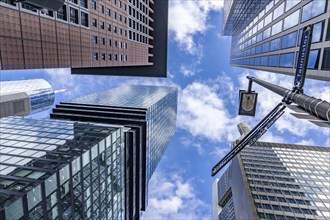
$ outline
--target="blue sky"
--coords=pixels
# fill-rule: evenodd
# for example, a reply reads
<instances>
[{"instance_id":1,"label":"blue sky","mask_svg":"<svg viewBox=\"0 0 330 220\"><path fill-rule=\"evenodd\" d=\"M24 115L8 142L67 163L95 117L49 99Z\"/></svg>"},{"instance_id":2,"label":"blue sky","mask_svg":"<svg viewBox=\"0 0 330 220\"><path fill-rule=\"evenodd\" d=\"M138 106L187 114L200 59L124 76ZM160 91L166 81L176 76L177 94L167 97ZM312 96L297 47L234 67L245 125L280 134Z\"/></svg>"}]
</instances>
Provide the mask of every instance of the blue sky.
<instances>
[{"instance_id":1,"label":"blue sky","mask_svg":"<svg viewBox=\"0 0 330 220\"><path fill-rule=\"evenodd\" d=\"M162 160L153 176L149 185L149 206L143 215L143 219L211 219L211 186L214 179L210 175L211 168L229 151L232 141L240 136L236 126L240 122L246 121L253 128L282 98L254 84L253 89L259 93L256 117L247 117L237 116L238 102L238 89L247 89L248 80L244 76L251 75L288 88L292 87L293 77L264 72L231 67L229 63L231 38L221 36L221 24L222 2L217 0L191 1L178 1L172 0L170 4L169 18L168 79L100 76L87 76L71 75L69 69L27 70L17 71L1 71L1 80L43 78L50 82L54 89L68 88L70 92L57 94L55 102L65 101L88 94L105 90L125 84L173 85L179 87L179 103L177 119L177 131ZM330 146L329 129L319 128L308 122L297 119L291 116L288 110L264 136L262 140L286 143L295 143L325 146ZM305 83L305 93L329 101L330 92L328 83L307 79ZM46 111L29 117L47 117L50 111Z\"/></svg>"}]
</instances>

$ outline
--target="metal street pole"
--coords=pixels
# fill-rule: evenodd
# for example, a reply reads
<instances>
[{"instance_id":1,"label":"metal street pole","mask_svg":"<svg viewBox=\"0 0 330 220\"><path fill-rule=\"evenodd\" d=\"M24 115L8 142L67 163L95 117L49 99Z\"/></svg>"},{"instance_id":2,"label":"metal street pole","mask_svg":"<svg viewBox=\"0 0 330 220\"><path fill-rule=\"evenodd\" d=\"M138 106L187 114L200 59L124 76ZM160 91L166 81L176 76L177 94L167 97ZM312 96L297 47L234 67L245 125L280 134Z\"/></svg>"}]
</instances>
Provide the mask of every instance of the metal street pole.
<instances>
[{"instance_id":1,"label":"metal street pole","mask_svg":"<svg viewBox=\"0 0 330 220\"><path fill-rule=\"evenodd\" d=\"M326 101L309 96L301 93L297 93L289 89L276 85L270 83L256 78L255 77L247 76L251 83L251 81L256 83L268 89L281 96L287 100L296 104L301 108L306 111L313 114L314 115L321 119L328 121L330 121L330 103Z\"/></svg>"}]
</instances>

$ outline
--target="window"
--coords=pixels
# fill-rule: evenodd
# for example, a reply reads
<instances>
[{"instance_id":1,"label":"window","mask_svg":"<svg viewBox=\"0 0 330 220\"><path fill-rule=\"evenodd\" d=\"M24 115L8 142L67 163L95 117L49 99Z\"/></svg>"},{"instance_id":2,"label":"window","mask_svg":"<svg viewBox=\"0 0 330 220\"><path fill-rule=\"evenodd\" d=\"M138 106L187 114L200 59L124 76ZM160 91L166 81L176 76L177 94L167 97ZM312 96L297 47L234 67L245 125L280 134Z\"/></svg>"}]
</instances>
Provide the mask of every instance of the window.
<instances>
[{"instance_id":1,"label":"window","mask_svg":"<svg viewBox=\"0 0 330 220\"><path fill-rule=\"evenodd\" d=\"M320 22L316 24L314 24L313 29L312 43L314 43L322 41L323 32L324 22L323 20L322 22Z\"/></svg>"},{"instance_id":2,"label":"window","mask_svg":"<svg viewBox=\"0 0 330 220\"><path fill-rule=\"evenodd\" d=\"M108 54L108 60L110 60L111 62L112 58L111 54Z\"/></svg>"},{"instance_id":3,"label":"window","mask_svg":"<svg viewBox=\"0 0 330 220\"><path fill-rule=\"evenodd\" d=\"M290 33L282 37L282 41L281 48L283 49L293 47L297 46L296 45L297 32L294 32Z\"/></svg>"},{"instance_id":4,"label":"window","mask_svg":"<svg viewBox=\"0 0 330 220\"><path fill-rule=\"evenodd\" d=\"M263 28L263 24L264 20L262 20L258 23L257 27L258 25L258 31L262 29Z\"/></svg>"},{"instance_id":5,"label":"window","mask_svg":"<svg viewBox=\"0 0 330 220\"><path fill-rule=\"evenodd\" d=\"M103 13L105 12L105 10L104 6L100 4L100 12Z\"/></svg>"},{"instance_id":6,"label":"window","mask_svg":"<svg viewBox=\"0 0 330 220\"><path fill-rule=\"evenodd\" d=\"M71 8L70 6L70 22L77 24L78 24L78 10L74 8Z\"/></svg>"},{"instance_id":7,"label":"window","mask_svg":"<svg viewBox=\"0 0 330 220\"><path fill-rule=\"evenodd\" d=\"M96 36L92 36L92 39L93 43L97 44L98 42L98 37Z\"/></svg>"},{"instance_id":8,"label":"window","mask_svg":"<svg viewBox=\"0 0 330 220\"><path fill-rule=\"evenodd\" d=\"M312 36L312 43L314 43L322 41L323 31L324 21L314 24ZM298 44L296 45L300 46L302 33L303 29L300 29L299 31Z\"/></svg>"},{"instance_id":9,"label":"window","mask_svg":"<svg viewBox=\"0 0 330 220\"><path fill-rule=\"evenodd\" d=\"M98 60L98 53L96 51L93 55L94 60Z\"/></svg>"},{"instance_id":10,"label":"window","mask_svg":"<svg viewBox=\"0 0 330 220\"><path fill-rule=\"evenodd\" d=\"M319 49L317 50L311 50L309 53L309 55L307 67L309 69L318 69L319 58L319 54L320 50Z\"/></svg>"},{"instance_id":11,"label":"window","mask_svg":"<svg viewBox=\"0 0 330 220\"><path fill-rule=\"evenodd\" d=\"M328 20L328 23L326 35L326 39L324 40L329 41L330 41L330 17Z\"/></svg>"},{"instance_id":12,"label":"window","mask_svg":"<svg viewBox=\"0 0 330 220\"><path fill-rule=\"evenodd\" d=\"M258 34L257 37L257 42L263 41L262 40L262 32Z\"/></svg>"},{"instance_id":13,"label":"window","mask_svg":"<svg viewBox=\"0 0 330 220\"><path fill-rule=\"evenodd\" d=\"M284 67L291 68L293 67L294 57L294 53L287 53L285 54L281 54L280 57L280 67Z\"/></svg>"},{"instance_id":14,"label":"window","mask_svg":"<svg viewBox=\"0 0 330 220\"><path fill-rule=\"evenodd\" d=\"M80 6L85 7L83 8L88 8L87 0L80 0Z\"/></svg>"},{"instance_id":15,"label":"window","mask_svg":"<svg viewBox=\"0 0 330 220\"><path fill-rule=\"evenodd\" d=\"M315 0L317 1L312 1L303 7L302 15L301 20L301 22L304 22L317 16L325 12L327 0Z\"/></svg>"},{"instance_id":16,"label":"window","mask_svg":"<svg viewBox=\"0 0 330 220\"><path fill-rule=\"evenodd\" d=\"M270 51L272 51L279 50L280 46L280 38L279 38L272 40L270 43Z\"/></svg>"},{"instance_id":17,"label":"window","mask_svg":"<svg viewBox=\"0 0 330 220\"><path fill-rule=\"evenodd\" d=\"M283 30L286 30L298 24L299 20L300 9L296 11L288 16L284 19L284 25Z\"/></svg>"},{"instance_id":18,"label":"window","mask_svg":"<svg viewBox=\"0 0 330 220\"><path fill-rule=\"evenodd\" d=\"M271 55L273 56L269 56L269 66L276 67L278 66L278 55Z\"/></svg>"},{"instance_id":19,"label":"window","mask_svg":"<svg viewBox=\"0 0 330 220\"><path fill-rule=\"evenodd\" d=\"M287 12L289 10L302 1L300 0L287 0L286 3L285 11Z\"/></svg>"},{"instance_id":20,"label":"window","mask_svg":"<svg viewBox=\"0 0 330 220\"><path fill-rule=\"evenodd\" d=\"M270 22L271 24L272 18L272 11L267 17L266 15L265 22L264 26L267 26Z\"/></svg>"},{"instance_id":21,"label":"window","mask_svg":"<svg viewBox=\"0 0 330 220\"><path fill-rule=\"evenodd\" d=\"M284 12L284 3L286 2L284 2L276 8L273 13L273 20L274 20L281 16Z\"/></svg>"},{"instance_id":22,"label":"window","mask_svg":"<svg viewBox=\"0 0 330 220\"><path fill-rule=\"evenodd\" d=\"M111 11L108 7L107 9L107 15L110 16L111 16Z\"/></svg>"},{"instance_id":23,"label":"window","mask_svg":"<svg viewBox=\"0 0 330 220\"><path fill-rule=\"evenodd\" d=\"M96 10L96 1L94 0L92 0L92 9Z\"/></svg>"},{"instance_id":24,"label":"window","mask_svg":"<svg viewBox=\"0 0 330 220\"><path fill-rule=\"evenodd\" d=\"M92 26L97 27L97 20L94 18L92 18Z\"/></svg>"},{"instance_id":25,"label":"window","mask_svg":"<svg viewBox=\"0 0 330 220\"><path fill-rule=\"evenodd\" d=\"M266 39L269 37L270 37L271 32L271 28L270 27L266 29L263 33L263 38Z\"/></svg>"},{"instance_id":26,"label":"window","mask_svg":"<svg viewBox=\"0 0 330 220\"><path fill-rule=\"evenodd\" d=\"M88 18L88 14L82 11L81 12L81 25L87 27L88 27L89 22Z\"/></svg>"},{"instance_id":27,"label":"window","mask_svg":"<svg viewBox=\"0 0 330 220\"><path fill-rule=\"evenodd\" d=\"M260 57L256 57L255 59L254 57L254 61L255 65L259 66L260 64Z\"/></svg>"},{"instance_id":28,"label":"window","mask_svg":"<svg viewBox=\"0 0 330 220\"><path fill-rule=\"evenodd\" d=\"M108 45L111 46L111 39L108 39Z\"/></svg>"},{"instance_id":29,"label":"window","mask_svg":"<svg viewBox=\"0 0 330 220\"><path fill-rule=\"evenodd\" d=\"M59 19L67 21L67 10L66 5L63 5L57 12L57 18L59 18Z\"/></svg>"},{"instance_id":30,"label":"window","mask_svg":"<svg viewBox=\"0 0 330 220\"><path fill-rule=\"evenodd\" d=\"M278 22L272 26L272 33L271 34L272 36L281 32L282 30L282 20Z\"/></svg>"},{"instance_id":31,"label":"window","mask_svg":"<svg viewBox=\"0 0 330 220\"><path fill-rule=\"evenodd\" d=\"M261 53L261 45L257 45L259 46L256 46L255 53L257 54Z\"/></svg>"},{"instance_id":32,"label":"window","mask_svg":"<svg viewBox=\"0 0 330 220\"><path fill-rule=\"evenodd\" d=\"M101 20L100 25L101 29L104 29L104 22L102 21Z\"/></svg>"},{"instance_id":33,"label":"window","mask_svg":"<svg viewBox=\"0 0 330 220\"><path fill-rule=\"evenodd\" d=\"M105 60L105 53L102 53L101 58L103 60Z\"/></svg>"},{"instance_id":34,"label":"window","mask_svg":"<svg viewBox=\"0 0 330 220\"><path fill-rule=\"evenodd\" d=\"M262 53L268 52L269 48L269 42L265 42L267 43L262 44Z\"/></svg>"},{"instance_id":35,"label":"window","mask_svg":"<svg viewBox=\"0 0 330 220\"><path fill-rule=\"evenodd\" d=\"M261 57L261 66L267 66L268 64L268 56L265 56Z\"/></svg>"},{"instance_id":36,"label":"window","mask_svg":"<svg viewBox=\"0 0 330 220\"><path fill-rule=\"evenodd\" d=\"M273 1L271 1L265 8L266 14L273 6Z\"/></svg>"},{"instance_id":37,"label":"window","mask_svg":"<svg viewBox=\"0 0 330 220\"><path fill-rule=\"evenodd\" d=\"M101 44L104 45L105 45L105 38L103 37L101 37Z\"/></svg>"}]
</instances>

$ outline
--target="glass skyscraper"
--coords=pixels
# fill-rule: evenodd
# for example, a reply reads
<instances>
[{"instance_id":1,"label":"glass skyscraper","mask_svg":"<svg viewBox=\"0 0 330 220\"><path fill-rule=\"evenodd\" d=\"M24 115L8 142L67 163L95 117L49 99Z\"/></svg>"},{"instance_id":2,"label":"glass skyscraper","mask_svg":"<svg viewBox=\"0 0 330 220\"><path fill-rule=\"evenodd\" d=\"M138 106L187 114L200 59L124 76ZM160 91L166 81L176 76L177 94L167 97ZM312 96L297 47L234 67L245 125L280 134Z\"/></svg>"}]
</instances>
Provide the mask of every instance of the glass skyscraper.
<instances>
[{"instance_id":1,"label":"glass skyscraper","mask_svg":"<svg viewBox=\"0 0 330 220\"><path fill-rule=\"evenodd\" d=\"M0 219L6 220L27 219L31 220L48 219L122 219L124 184L123 177L124 131L123 127L108 126L90 123L53 120L45 120L29 119L18 117L1 118L0 138Z\"/></svg>"},{"instance_id":2,"label":"glass skyscraper","mask_svg":"<svg viewBox=\"0 0 330 220\"><path fill-rule=\"evenodd\" d=\"M258 142L253 146L247 147L241 151L239 155L235 157L220 179L217 183L217 189L212 192L218 194L218 200L216 205L221 207L221 211L218 214L219 219L317 219L330 219L330 148L301 145L284 144L263 142Z\"/></svg>"},{"instance_id":3,"label":"glass skyscraper","mask_svg":"<svg viewBox=\"0 0 330 220\"><path fill-rule=\"evenodd\" d=\"M46 81L42 79L32 79L28 80L6 81L0 81L0 86L1 108L0 106L1 113L0 117L11 116L18 116L36 113L45 110L49 108L53 105L55 99L55 95L53 90L50 84Z\"/></svg>"},{"instance_id":4,"label":"glass skyscraper","mask_svg":"<svg viewBox=\"0 0 330 220\"><path fill-rule=\"evenodd\" d=\"M312 24L314 25L311 49L309 55L307 77L321 80L330 81L330 14L330 2L325 0L243 0L231 1L224 1L224 19L223 34L232 37L231 64L235 66L279 73L290 75L294 75L297 62L302 30L306 26Z\"/></svg>"},{"instance_id":5,"label":"glass skyscraper","mask_svg":"<svg viewBox=\"0 0 330 220\"><path fill-rule=\"evenodd\" d=\"M57 105L50 117L54 119L59 119L105 123L125 126L131 132L127 139L132 146L126 144L125 151L125 165L126 169L125 176L125 203L126 211L125 215L126 219L139 219L142 211L146 210L147 204L148 183L163 155L176 128L177 96L177 88L171 87L143 86L130 85L121 87L75 99L69 102L63 102Z\"/></svg>"}]
</instances>

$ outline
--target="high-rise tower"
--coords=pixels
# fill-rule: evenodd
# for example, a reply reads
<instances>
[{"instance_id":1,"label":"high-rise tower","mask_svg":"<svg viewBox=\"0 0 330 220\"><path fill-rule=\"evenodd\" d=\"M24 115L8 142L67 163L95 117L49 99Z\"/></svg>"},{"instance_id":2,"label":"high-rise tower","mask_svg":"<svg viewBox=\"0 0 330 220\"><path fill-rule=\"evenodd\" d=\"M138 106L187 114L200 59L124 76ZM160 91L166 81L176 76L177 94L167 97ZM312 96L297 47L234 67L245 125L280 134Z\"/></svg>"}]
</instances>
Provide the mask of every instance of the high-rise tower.
<instances>
[{"instance_id":1,"label":"high-rise tower","mask_svg":"<svg viewBox=\"0 0 330 220\"><path fill-rule=\"evenodd\" d=\"M235 66L279 73L290 75L294 75L297 62L302 30L306 26L312 24L314 25L313 35L311 49L309 55L307 77L320 80L330 81L330 14L330 2L326 0L239 0L235 1L224 1L224 22L223 31L224 35L232 36L231 60L231 64Z\"/></svg>"},{"instance_id":2,"label":"high-rise tower","mask_svg":"<svg viewBox=\"0 0 330 220\"><path fill-rule=\"evenodd\" d=\"M329 160L330 158L330 148L301 145L284 144L263 142L257 142L253 146L247 147L241 151L239 155L234 158L228 168L217 182L217 187L212 191L218 195L218 199L217 204L212 204L219 207L218 219L328 219L330 216L330 190L329 178L330 170ZM240 131L244 132L248 131L245 124L240 124Z\"/></svg>"},{"instance_id":3,"label":"high-rise tower","mask_svg":"<svg viewBox=\"0 0 330 220\"><path fill-rule=\"evenodd\" d=\"M30 80L4 81L0 81L0 117L13 116L22 116L31 113L31 114L39 112L51 107L53 105L55 97L54 92L50 84L46 81L42 79L34 79Z\"/></svg>"},{"instance_id":4,"label":"high-rise tower","mask_svg":"<svg viewBox=\"0 0 330 220\"><path fill-rule=\"evenodd\" d=\"M0 69L4 70L11 69L71 68L73 74L117 75L152 76L166 77L167 72L167 32L168 0L157 1L151 0L66 0L58 12L34 7L24 1L20 4L13 0L0 0L0 33Z\"/></svg>"},{"instance_id":5,"label":"high-rise tower","mask_svg":"<svg viewBox=\"0 0 330 220\"><path fill-rule=\"evenodd\" d=\"M134 148L126 148L126 193L126 206L128 211L126 214L126 219L136 219L140 217L140 211L146 210L147 204L148 183L151 177L163 155L169 142L175 131L176 127L177 97L177 89L173 87L141 86L135 86L134 85L121 87L75 99L69 102L63 102L56 106L50 118L57 119L83 121L122 125L134 131L131 137L131 141L136 145Z\"/></svg>"}]
</instances>

